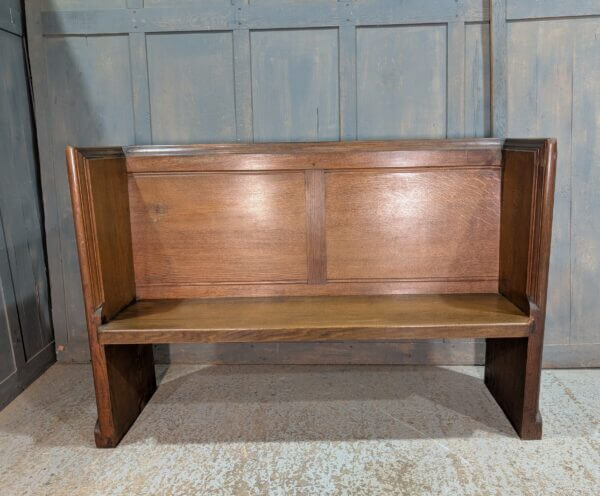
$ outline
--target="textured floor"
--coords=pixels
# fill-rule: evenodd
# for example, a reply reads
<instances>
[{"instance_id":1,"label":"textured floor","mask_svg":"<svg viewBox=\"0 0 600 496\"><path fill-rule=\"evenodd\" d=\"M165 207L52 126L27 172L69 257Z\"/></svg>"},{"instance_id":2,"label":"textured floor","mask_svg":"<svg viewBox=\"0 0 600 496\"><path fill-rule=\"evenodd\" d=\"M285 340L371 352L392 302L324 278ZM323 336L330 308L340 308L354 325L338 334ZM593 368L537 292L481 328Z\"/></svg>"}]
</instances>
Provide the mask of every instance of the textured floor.
<instances>
[{"instance_id":1,"label":"textured floor","mask_svg":"<svg viewBox=\"0 0 600 496\"><path fill-rule=\"evenodd\" d=\"M266 494L281 495L376 494L600 495L600 370L544 371L541 403L544 420L544 439L540 442L521 442L479 379L483 370L473 367L311 366L175 366L160 370L161 384L155 396L117 449L95 450L92 433L96 415L89 367L81 365L55 365L0 414L0 495L8 495Z\"/></svg>"}]
</instances>

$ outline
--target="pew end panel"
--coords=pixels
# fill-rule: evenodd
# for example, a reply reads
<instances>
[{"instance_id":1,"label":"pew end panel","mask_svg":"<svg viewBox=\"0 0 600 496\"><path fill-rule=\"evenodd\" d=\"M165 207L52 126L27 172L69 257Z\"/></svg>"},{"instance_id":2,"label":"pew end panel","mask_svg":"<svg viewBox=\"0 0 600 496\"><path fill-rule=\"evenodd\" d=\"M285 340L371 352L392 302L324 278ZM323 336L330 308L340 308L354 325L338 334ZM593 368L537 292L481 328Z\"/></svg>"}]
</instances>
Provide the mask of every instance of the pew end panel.
<instances>
[{"instance_id":1,"label":"pew end panel","mask_svg":"<svg viewBox=\"0 0 600 496\"><path fill-rule=\"evenodd\" d=\"M557 145L554 139L526 140L509 139L505 143L503 149L503 182L501 214L500 261L499 293L504 295L532 318L532 331L530 337L518 339L488 338L486 344L485 384L502 408L522 439L540 439L542 435L542 418L538 408L549 266Z\"/></svg>"},{"instance_id":2,"label":"pew end panel","mask_svg":"<svg viewBox=\"0 0 600 496\"><path fill-rule=\"evenodd\" d=\"M537 409L546 293L555 150L554 141L480 139L411 141L153 146L95 149L66 149L98 407L97 446L116 446L156 388L151 343L303 342L316 341L391 341L401 339L487 338L485 383L523 439L541 436Z\"/></svg>"},{"instance_id":3,"label":"pew end panel","mask_svg":"<svg viewBox=\"0 0 600 496\"><path fill-rule=\"evenodd\" d=\"M121 148L112 148L80 150L68 147L66 151L73 212L78 250L98 415L95 431L95 439L97 447L115 447L129 429L156 389L156 383L152 347L148 344L128 344L124 346L101 345L98 338L98 328L135 300L135 285L131 241L125 158Z\"/></svg>"}]
</instances>

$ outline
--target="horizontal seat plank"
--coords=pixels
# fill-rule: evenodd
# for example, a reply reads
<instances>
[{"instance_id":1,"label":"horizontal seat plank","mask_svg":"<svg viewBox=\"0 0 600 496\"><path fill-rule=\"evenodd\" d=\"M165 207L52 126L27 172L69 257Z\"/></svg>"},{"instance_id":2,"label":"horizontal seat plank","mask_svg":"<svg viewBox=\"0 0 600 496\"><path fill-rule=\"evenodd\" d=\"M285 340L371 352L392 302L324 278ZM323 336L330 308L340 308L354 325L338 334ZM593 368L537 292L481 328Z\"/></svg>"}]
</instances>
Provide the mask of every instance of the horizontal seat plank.
<instances>
[{"instance_id":1,"label":"horizontal seat plank","mask_svg":"<svg viewBox=\"0 0 600 496\"><path fill-rule=\"evenodd\" d=\"M529 336L531 319L500 294L455 295L403 295L288 297L145 300L135 302L119 313L116 317L99 327L99 341L104 344L157 343L193 343L327 341L352 340L368 341L410 339L516 337Z\"/></svg>"}]
</instances>

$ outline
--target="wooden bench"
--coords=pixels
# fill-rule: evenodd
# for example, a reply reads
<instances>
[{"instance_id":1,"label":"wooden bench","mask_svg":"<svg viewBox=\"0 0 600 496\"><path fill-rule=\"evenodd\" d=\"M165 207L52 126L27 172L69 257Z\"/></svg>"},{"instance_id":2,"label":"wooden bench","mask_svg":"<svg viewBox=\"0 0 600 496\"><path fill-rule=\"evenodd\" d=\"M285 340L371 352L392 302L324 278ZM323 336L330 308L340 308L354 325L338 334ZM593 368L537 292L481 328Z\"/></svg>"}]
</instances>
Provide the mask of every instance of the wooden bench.
<instances>
[{"instance_id":1,"label":"wooden bench","mask_svg":"<svg viewBox=\"0 0 600 496\"><path fill-rule=\"evenodd\" d=\"M98 410L95 441L98 447L115 447L156 390L152 343L197 343L384 340L446 338L486 338L485 383L523 440L542 437L538 403L552 215L556 145L554 140L510 140L480 139L464 140L156 146L66 150Z\"/></svg>"}]
</instances>

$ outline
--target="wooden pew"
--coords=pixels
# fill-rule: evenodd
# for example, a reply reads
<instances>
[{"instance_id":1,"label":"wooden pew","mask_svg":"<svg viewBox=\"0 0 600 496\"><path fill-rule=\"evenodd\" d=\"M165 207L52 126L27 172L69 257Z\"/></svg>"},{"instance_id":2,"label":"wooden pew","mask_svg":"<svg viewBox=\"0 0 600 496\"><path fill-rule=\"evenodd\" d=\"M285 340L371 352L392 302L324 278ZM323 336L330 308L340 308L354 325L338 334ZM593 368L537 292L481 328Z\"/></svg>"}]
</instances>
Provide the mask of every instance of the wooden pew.
<instances>
[{"instance_id":1,"label":"wooden pew","mask_svg":"<svg viewBox=\"0 0 600 496\"><path fill-rule=\"evenodd\" d=\"M156 389L152 343L181 343L363 341L447 338L486 338L485 383L523 440L542 437L538 404L551 231L556 151L555 140L473 140L452 140L153 146L113 148L67 148L67 159L97 401L96 445L111 448L118 444Z\"/></svg>"}]
</instances>

